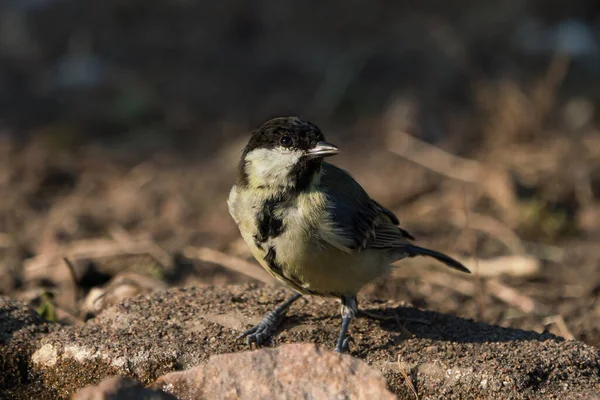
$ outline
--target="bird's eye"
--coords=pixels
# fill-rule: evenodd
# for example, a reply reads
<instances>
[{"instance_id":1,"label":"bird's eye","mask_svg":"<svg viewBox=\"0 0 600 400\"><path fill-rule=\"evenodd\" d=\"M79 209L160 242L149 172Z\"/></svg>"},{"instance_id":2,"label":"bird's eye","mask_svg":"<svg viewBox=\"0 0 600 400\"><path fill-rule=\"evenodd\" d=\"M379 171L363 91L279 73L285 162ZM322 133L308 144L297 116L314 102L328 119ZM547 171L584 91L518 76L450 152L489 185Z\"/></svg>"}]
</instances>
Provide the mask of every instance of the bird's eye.
<instances>
[{"instance_id":1,"label":"bird's eye","mask_svg":"<svg viewBox=\"0 0 600 400\"><path fill-rule=\"evenodd\" d=\"M292 145L292 139L288 136L282 136L280 140L281 145L285 147L288 147Z\"/></svg>"}]
</instances>

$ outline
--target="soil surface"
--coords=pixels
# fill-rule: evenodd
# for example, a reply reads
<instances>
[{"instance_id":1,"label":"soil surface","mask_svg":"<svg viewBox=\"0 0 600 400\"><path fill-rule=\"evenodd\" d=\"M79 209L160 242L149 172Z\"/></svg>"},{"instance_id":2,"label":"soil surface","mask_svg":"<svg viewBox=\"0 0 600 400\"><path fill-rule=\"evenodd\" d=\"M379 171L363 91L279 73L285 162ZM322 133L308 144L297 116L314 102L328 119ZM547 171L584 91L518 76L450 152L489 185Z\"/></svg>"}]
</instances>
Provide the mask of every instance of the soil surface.
<instances>
[{"instance_id":1,"label":"soil surface","mask_svg":"<svg viewBox=\"0 0 600 400\"><path fill-rule=\"evenodd\" d=\"M374 8L371 1L312 3L269 0L254 8L236 0L215 3L154 0L144 2L113 0L83 2L50 0L42 2L0 2L0 289L0 294L27 302L45 320L75 329L126 298L170 287L260 283L261 277L224 204L236 176L236 167L250 131L272 116L299 115L319 125L328 139L343 151L330 161L348 170L378 202L395 212L417 243L464 259L475 274L461 277L426 260L403 260L393 274L368 285L360 295L407 306L397 312L411 313L412 308L544 335L549 333L600 348L600 76L600 46L583 47L568 56L558 56L553 37L572 28L591 40L580 43L600 43L598 2L581 0L548 3L536 0L436 2L389 2ZM366 358L369 339L360 319L354 327L353 353ZM315 331L293 332L291 338L332 342ZM428 326L407 322L407 328L417 334ZM288 325L298 318L311 318L309 314L291 314ZM391 321L372 326L390 327Z\"/></svg>"},{"instance_id":2,"label":"soil surface","mask_svg":"<svg viewBox=\"0 0 600 400\"><path fill-rule=\"evenodd\" d=\"M423 398L562 398L577 394L600 394L600 355L595 348L576 341L568 341L548 333L543 334L511 328L504 328L401 305L397 303L364 300L361 309L377 316L355 319L350 328L351 337L350 354L365 361L383 373L393 391L403 398L412 396L401 369L411 380ZM95 383L113 374L130 376L148 385L169 371L189 368L207 361L211 355L248 350L246 343L236 338L247 327L254 324L290 294L287 290L253 286L180 288L128 300L116 307L108 309L82 327L72 327L52 333L41 341L41 347L33 356L32 370L39 375L46 386L59 389L59 394L66 395L85 385ZM294 305L270 344L274 346L290 343L313 343L332 349L338 336L340 323L339 306L333 301L309 298Z\"/></svg>"}]
</instances>

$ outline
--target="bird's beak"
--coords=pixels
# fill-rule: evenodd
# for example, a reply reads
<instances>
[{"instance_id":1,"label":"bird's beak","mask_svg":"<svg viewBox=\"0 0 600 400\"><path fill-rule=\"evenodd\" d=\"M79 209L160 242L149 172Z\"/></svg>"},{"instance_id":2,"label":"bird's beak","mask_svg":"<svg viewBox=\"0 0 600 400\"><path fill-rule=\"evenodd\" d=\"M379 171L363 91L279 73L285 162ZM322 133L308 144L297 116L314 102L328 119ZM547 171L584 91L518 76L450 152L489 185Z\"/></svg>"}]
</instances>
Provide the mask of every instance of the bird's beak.
<instances>
[{"instance_id":1,"label":"bird's beak","mask_svg":"<svg viewBox=\"0 0 600 400\"><path fill-rule=\"evenodd\" d=\"M313 158L326 157L335 155L339 153L340 151L337 146L323 141L318 141L314 148L310 149L307 154L308 157Z\"/></svg>"}]
</instances>

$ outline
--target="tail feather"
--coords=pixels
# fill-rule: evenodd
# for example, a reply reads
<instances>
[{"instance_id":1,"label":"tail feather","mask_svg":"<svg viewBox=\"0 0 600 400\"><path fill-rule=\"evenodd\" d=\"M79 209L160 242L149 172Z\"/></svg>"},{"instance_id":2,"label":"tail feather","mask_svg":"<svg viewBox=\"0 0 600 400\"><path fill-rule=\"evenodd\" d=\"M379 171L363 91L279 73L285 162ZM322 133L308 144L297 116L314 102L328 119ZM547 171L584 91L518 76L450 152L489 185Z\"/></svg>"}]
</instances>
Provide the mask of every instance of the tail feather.
<instances>
[{"instance_id":1,"label":"tail feather","mask_svg":"<svg viewBox=\"0 0 600 400\"><path fill-rule=\"evenodd\" d=\"M465 273L470 273L470 270L466 268L463 264L448 256L442 253L432 250L413 245L408 245L404 248L407 250L409 257L422 256L426 256L434 258L439 261L443 263L449 267Z\"/></svg>"}]
</instances>

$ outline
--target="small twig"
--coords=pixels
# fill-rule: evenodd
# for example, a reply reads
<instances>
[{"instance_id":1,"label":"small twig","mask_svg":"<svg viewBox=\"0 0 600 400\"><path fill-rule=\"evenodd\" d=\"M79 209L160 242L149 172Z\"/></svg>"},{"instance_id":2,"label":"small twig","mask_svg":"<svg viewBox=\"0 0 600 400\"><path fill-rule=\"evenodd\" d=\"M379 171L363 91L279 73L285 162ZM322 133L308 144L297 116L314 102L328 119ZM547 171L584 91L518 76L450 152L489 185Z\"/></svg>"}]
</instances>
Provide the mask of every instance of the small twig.
<instances>
[{"instance_id":1,"label":"small twig","mask_svg":"<svg viewBox=\"0 0 600 400\"><path fill-rule=\"evenodd\" d=\"M257 280L269 284L273 284L274 280L268 273L258 266L252 263L216 250L204 247L188 247L184 249L184 256L189 258L220 265L227 268L250 277Z\"/></svg>"},{"instance_id":2,"label":"small twig","mask_svg":"<svg viewBox=\"0 0 600 400\"><path fill-rule=\"evenodd\" d=\"M545 310L543 306L527 295L520 293L516 290L495 280L488 280L485 284L486 291L495 298L528 314L543 314ZM429 273L423 279L430 283L451 289L463 295L470 297L475 296L478 290L474 282L470 281L454 276L450 280L448 274L436 273Z\"/></svg>"},{"instance_id":3,"label":"small twig","mask_svg":"<svg viewBox=\"0 0 600 400\"><path fill-rule=\"evenodd\" d=\"M525 255L510 255L506 256L500 256L488 259L478 259L470 257L466 258L457 256L454 257L463 263L468 268L478 269L480 278L488 278L502 276L524 277L536 275L539 272L541 264L538 258ZM458 275L461 273L457 271L455 274L452 270L448 272Z\"/></svg>"},{"instance_id":4,"label":"small twig","mask_svg":"<svg viewBox=\"0 0 600 400\"><path fill-rule=\"evenodd\" d=\"M575 340L574 336L568 328L562 316L557 314L549 317L545 318L543 322L545 325L556 324L563 337L569 340Z\"/></svg>"},{"instance_id":5,"label":"small twig","mask_svg":"<svg viewBox=\"0 0 600 400\"><path fill-rule=\"evenodd\" d=\"M388 151L430 170L449 178L478 186L504 213L506 221L510 223L516 219L516 197L511 178L506 171L490 168L475 160L469 159L454 155L398 129L397 124L391 114L386 141Z\"/></svg>"},{"instance_id":6,"label":"small twig","mask_svg":"<svg viewBox=\"0 0 600 400\"><path fill-rule=\"evenodd\" d=\"M497 280L490 280L486 282L486 289L490 294L498 299L503 301L508 304L519 309L528 314L538 314L543 313L542 306L538 304L530 297L524 294L520 293L515 289L505 285Z\"/></svg>"},{"instance_id":7,"label":"small twig","mask_svg":"<svg viewBox=\"0 0 600 400\"><path fill-rule=\"evenodd\" d=\"M398 369L400 373L404 378L406 384L412 392L414 395L416 400L419 400L419 396L415 387L412 381L402 366L401 362L400 361L400 357L399 355L397 360L398 368Z\"/></svg>"},{"instance_id":8,"label":"small twig","mask_svg":"<svg viewBox=\"0 0 600 400\"><path fill-rule=\"evenodd\" d=\"M558 263L562 261L565 252L563 248L556 246L538 243L524 241L523 244L527 252L528 253L540 259L545 260L552 261Z\"/></svg>"},{"instance_id":9,"label":"small twig","mask_svg":"<svg viewBox=\"0 0 600 400\"><path fill-rule=\"evenodd\" d=\"M163 249L154 242L150 240L143 240L144 243L147 243L148 248L147 249L148 254L155 260L165 269L172 270L173 266L172 257ZM121 225L115 225L110 228L109 233L116 242L122 242L132 246L141 241L131 236Z\"/></svg>"},{"instance_id":10,"label":"small twig","mask_svg":"<svg viewBox=\"0 0 600 400\"><path fill-rule=\"evenodd\" d=\"M474 282L470 281L443 273L434 273L432 272L421 278L425 281L432 284L448 288L467 297L473 297L476 293L476 288Z\"/></svg>"},{"instance_id":11,"label":"small twig","mask_svg":"<svg viewBox=\"0 0 600 400\"><path fill-rule=\"evenodd\" d=\"M400 132L395 129L390 129L387 139L387 145L389 151L430 170L447 177L457 180L469 183L478 183L486 176L485 167L478 162L474 160L464 158L454 155L439 148L423 141L405 132Z\"/></svg>"},{"instance_id":12,"label":"small twig","mask_svg":"<svg viewBox=\"0 0 600 400\"><path fill-rule=\"evenodd\" d=\"M477 240L475 232L470 229L470 217L469 213L470 207L467 200L467 189L465 186L463 194L463 202L465 217L465 230L471 231L471 253L473 258L475 262L475 277L477 284L477 300L479 312L479 317L482 321L484 319L485 307L485 292L483 286L482 279L480 273L480 269L479 260L477 256Z\"/></svg>"},{"instance_id":13,"label":"small twig","mask_svg":"<svg viewBox=\"0 0 600 400\"><path fill-rule=\"evenodd\" d=\"M62 321L64 321L74 325L80 326L84 325L84 321L74 315L66 310L57 306L55 306L55 311L57 320Z\"/></svg>"},{"instance_id":14,"label":"small twig","mask_svg":"<svg viewBox=\"0 0 600 400\"><path fill-rule=\"evenodd\" d=\"M491 216L477 213L472 211L470 213L470 226L495 238L502 242L513 254L531 254L537 258L557 262L561 262L564 252L561 247L531 242L523 241L512 228L505 223ZM464 216L457 212L455 212L451 221L458 226L462 227L464 224Z\"/></svg>"},{"instance_id":15,"label":"small twig","mask_svg":"<svg viewBox=\"0 0 600 400\"><path fill-rule=\"evenodd\" d=\"M408 330L397 315L394 315L396 323L400 330L406 337L407 338L411 338L415 337L415 334Z\"/></svg>"},{"instance_id":16,"label":"small twig","mask_svg":"<svg viewBox=\"0 0 600 400\"><path fill-rule=\"evenodd\" d=\"M73 285L74 293L74 304L78 304L77 303L80 297L80 289L77 276L75 269L75 267L67 257L63 257L63 260L69 271L71 280Z\"/></svg>"},{"instance_id":17,"label":"small twig","mask_svg":"<svg viewBox=\"0 0 600 400\"><path fill-rule=\"evenodd\" d=\"M468 224L470 228L486 233L502 242L513 254L525 254L526 250L519 236L506 224L490 216L469 211L467 216L457 212L453 213L451 221L455 224L461 227Z\"/></svg>"},{"instance_id":18,"label":"small twig","mask_svg":"<svg viewBox=\"0 0 600 400\"><path fill-rule=\"evenodd\" d=\"M479 270L480 278L493 278L501 276L522 277L535 276L540 271L541 263L539 259L533 256L519 255L508 255L485 259L478 258ZM449 274L461 278L470 277L461 272L449 269L435 261L427 258L415 258L403 262L415 267L415 268L400 268L394 271L394 276L399 277L407 277L416 278L422 275L422 270L417 270L416 268L427 267L428 270L437 271L443 270L446 275ZM462 257L458 255L449 253L452 257L459 261L472 271L476 269L476 260L472 257Z\"/></svg>"},{"instance_id":19,"label":"small twig","mask_svg":"<svg viewBox=\"0 0 600 400\"><path fill-rule=\"evenodd\" d=\"M151 256L164 267L167 268L170 266L163 264L168 260L161 259L157 259L153 256L157 247L155 243L150 241L126 242L119 242L108 239L95 239L93 240L82 240L74 242L65 248L62 248L54 252L43 253L25 262L25 269L28 273L32 273L45 270L49 266L57 262L62 258L65 257L74 262L81 259L111 257L129 255L141 255L145 254Z\"/></svg>"}]
</instances>

